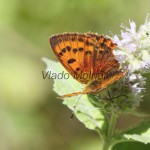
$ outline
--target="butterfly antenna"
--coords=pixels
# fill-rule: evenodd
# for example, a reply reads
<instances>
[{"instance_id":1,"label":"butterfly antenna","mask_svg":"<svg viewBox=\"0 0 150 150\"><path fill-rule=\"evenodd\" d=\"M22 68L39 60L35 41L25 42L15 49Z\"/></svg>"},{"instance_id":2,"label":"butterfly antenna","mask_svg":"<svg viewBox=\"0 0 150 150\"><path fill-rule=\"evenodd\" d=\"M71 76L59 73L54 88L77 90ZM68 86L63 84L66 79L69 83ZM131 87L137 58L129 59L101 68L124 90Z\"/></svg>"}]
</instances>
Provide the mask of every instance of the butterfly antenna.
<instances>
[{"instance_id":1,"label":"butterfly antenna","mask_svg":"<svg viewBox=\"0 0 150 150\"><path fill-rule=\"evenodd\" d=\"M108 37L112 39L113 36L114 38L114 34L110 31L108 32L110 33L112 37L111 37L107 35Z\"/></svg>"},{"instance_id":2,"label":"butterfly antenna","mask_svg":"<svg viewBox=\"0 0 150 150\"><path fill-rule=\"evenodd\" d=\"M80 95L77 100L74 106L73 105L74 110L72 112L70 119L72 120L74 116L75 110L76 112L77 105L82 95Z\"/></svg>"},{"instance_id":3,"label":"butterfly antenna","mask_svg":"<svg viewBox=\"0 0 150 150\"><path fill-rule=\"evenodd\" d=\"M111 37L107 35L107 37L113 40L112 36L113 38L115 35L119 37L121 37L121 35L119 34L113 34L110 30L109 32L111 35Z\"/></svg>"}]
</instances>

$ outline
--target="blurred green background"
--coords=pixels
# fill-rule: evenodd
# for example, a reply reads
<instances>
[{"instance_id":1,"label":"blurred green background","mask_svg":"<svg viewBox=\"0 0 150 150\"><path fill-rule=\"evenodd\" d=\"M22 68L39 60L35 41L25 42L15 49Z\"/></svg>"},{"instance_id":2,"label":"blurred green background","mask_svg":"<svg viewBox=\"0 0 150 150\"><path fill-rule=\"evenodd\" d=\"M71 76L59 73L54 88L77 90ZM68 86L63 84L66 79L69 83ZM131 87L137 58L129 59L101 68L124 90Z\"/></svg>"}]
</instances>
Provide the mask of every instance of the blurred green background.
<instances>
[{"instance_id":1,"label":"blurred green background","mask_svg":"<svg viewBox=\"0 0 150 150\"><path fill-rule=\"evenodd\" d=\"M71 122L70 119L71 111L66 106L62 105L60 100L56 99L56 95L52 90L53 81L47 79L45 80L42 79L42 70L45 70L45 65L41 60L42 57L46 57L55 60L57 60L49 46L48 39L53 34L64 32L86 32L90 31L110 35L110 31L114 34L120 34L120 24L123 23L127 25L129 19L134 20L137 24L137 26L144 22L146 14L150 12L150 0L139 0L66 0L0 0L0 90L0 150L82 150L101 150L101 142L98 135L94 132L84 128L84 127L75 117ZM117 126L120 128L126 128L130 122L130 124L134 124L140 120L139 118L128 116L122 116L119 120ZM147 93L139 109L148 113L149 113L150 103L148 100L150 95L150 86L149 88L150 81L147 82ZM143 144L129 143L116 145L122 150L127 149L134 149L136 144L139 149L150 149L149 145L144 146Z\"/></svg>"}]
</instances>

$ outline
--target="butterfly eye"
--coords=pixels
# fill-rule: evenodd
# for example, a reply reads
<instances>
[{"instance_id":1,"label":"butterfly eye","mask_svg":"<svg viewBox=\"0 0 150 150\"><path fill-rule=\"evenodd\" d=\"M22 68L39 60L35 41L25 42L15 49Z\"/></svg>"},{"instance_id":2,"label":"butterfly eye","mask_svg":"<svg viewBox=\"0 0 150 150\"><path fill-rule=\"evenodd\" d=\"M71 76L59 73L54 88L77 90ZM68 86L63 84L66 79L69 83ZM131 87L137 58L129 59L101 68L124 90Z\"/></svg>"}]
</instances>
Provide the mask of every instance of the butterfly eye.
<instances>
[{"instance_id":1,"label":"butterfly eye","mask_svg":"<svg viewBox=\"0 0 150 150\"><path fill-rule=\"evenodd\" d=\"M110 48L113 49L118 45L115 43L111 43Z\"/></svg>"}]
</instances>

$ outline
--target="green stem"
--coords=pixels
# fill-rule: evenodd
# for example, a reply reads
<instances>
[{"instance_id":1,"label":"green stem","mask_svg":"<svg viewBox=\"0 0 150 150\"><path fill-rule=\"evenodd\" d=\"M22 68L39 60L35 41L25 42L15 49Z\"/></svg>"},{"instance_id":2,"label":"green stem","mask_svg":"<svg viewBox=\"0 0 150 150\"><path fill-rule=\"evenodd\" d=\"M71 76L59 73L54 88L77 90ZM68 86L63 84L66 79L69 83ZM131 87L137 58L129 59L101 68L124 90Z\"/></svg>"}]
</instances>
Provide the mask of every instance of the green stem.
<instances>
[{"instance_id":1,"label":"green stem","mask_svg":"<svg viewBox=\"0 0 150 150\"><path fill-rule=\"evenodd\" d=\"M104 139L103 147L102 150L110 150L112 146L113 142L112 144L112 139L114 132L115 127L117 118L117 115L113 110L111 116L110 120L107 134L105 138Z\"/></svg>"},{"instance_id":2,"label":"green stem","mask_svg":"<svg viewBox=\"0 0 150 150\"><path fill-rule=\"evenodd\" d=\"M110 144L108 143L110 142L106 140L108 139L105 139L103 145L102 150L109 150Z\"/></svg>"},{"instance_id":3,"label":"green stem","mask_svg":"<svg viewBox=\"0 0 150 150\"><path fill-rule=\"evenodd\" d=\"M109 125L107 136L109 138L111 138L113 135L116 123L117 117L117 116L116 112L112 111L112 112Z\"/></svg>"}]
</instances>

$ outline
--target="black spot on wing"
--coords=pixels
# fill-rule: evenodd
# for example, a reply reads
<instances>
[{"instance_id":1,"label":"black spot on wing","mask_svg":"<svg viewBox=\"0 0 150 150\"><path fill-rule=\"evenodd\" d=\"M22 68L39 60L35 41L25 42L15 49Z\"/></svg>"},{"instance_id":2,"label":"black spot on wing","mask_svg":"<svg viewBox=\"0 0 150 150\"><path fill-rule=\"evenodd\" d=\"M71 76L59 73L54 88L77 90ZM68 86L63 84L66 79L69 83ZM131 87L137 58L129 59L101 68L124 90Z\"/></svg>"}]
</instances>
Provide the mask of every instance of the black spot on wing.
<instances>
[{"instance_id":1,"label":"black spot on wing","mask_svg":"<svg viewBox=\"0 0 150 150\"><path fill-rule=\"evenodd\" d=\"M76 71L79 71L80 69L81 68L76 68Z\"/></svg>"},{"instance_id":2,"label":"black spot on wing","mask_svg":"<svg viewBox=\"0 0 150 150\"><path fill-rule=\"evenodd\" d=\"M72 47L68 46L65 48L69 51L72 49L70 48Z\"/></svg>"},{"instance_id":3,"label":"black spot on wing","mask_svg":"<svg viewBox=\"0 0 150 150\"><path fill-rule=\"evenodd\" d=\"M72 37L71 40L74 41L76 40L75 37Z\"/></svg>"},{"instance_id":4,"label":"black spot on wing","mask_svg":"<svg viewBox=\"0 0 150 150\"><path fill-rule=\"evenodd\" d=\"M94 45L91 41L90 43L87 39L86 44L88 46L93 46Z\"/></svg>"},{"instance_id":5,"label":"black spot on wing","mask_svg":"<svg viewBox=\"0 0 150 150\"><path fill-rule=\"evenodd\" d=\"M77 52L77 48L74 48L73 51L73 53L76 53Z\"/></svg>"},{"instance_id":6,"label":"black spot on wing","mask_svg":"<svg viewBox=\"0 0 150 150\"><path fill-rule=\"evenodd\" d=\"M64 54L66 52L66 48L63 48L62 51Z\"/></svg>"},{"instance_id":7,"label":"black spot on wing","mask_svg":"<svg viewBox=\"0 0 150 150\"><path fill-rule=\"evenodd\" d=\"M69 64L73 64L72 63L76 62L76 59L72 59L74 58L70 59L66 62Z\"/></svg>"},{"instance_id":8,"label":"black spot on wing","mask_svg":"<svg viewBox=\"0 0 150 150\"><path fill-rule=\"evenodd\" d=\"M96 40L99 41L100 40L100 36L96 36Z\"/></svg>"},{"instance_id":9,"label":"black spot on wing","mask_svg":"<svg viewBox=\"0 0 150 150\"><path fill-rule=\"evenodd\" d=\"M86 50L85 55L89 55L87 54L92 55L92 53L89 49L89 51L87 51Z\"/></svg>"},{"instance_id":10,"label":"black spot on wing","mask_svg":"<svg viewBox=\"0 0 150 150\"><path fill-rule=\"evenodd\" d=\"M83 50L83 48L81 47L79 47L79 51L82 52Z\"/></svg>"},{"instance_id":11,"label":"black spot on wing","mask_svg":"<svg viewBox=\"0 0 150 150\"><path fill-rule=\"evenodd\" d=\"M78 40L79 42L83 42L84 41L82 37L79 37Z\"/></svg>"},{"instance_id":12,"label":"black spot on wing","mask_svg":"<svg viewBox=\"0 0 150 150\"><path fill-rule=\"evenodd\" d=\"M64 56L63 55L63 53L61 51L58 55L58 57Z\"/></svg>"}]
</instances>

